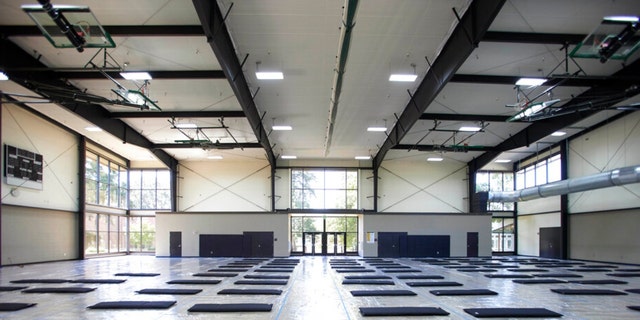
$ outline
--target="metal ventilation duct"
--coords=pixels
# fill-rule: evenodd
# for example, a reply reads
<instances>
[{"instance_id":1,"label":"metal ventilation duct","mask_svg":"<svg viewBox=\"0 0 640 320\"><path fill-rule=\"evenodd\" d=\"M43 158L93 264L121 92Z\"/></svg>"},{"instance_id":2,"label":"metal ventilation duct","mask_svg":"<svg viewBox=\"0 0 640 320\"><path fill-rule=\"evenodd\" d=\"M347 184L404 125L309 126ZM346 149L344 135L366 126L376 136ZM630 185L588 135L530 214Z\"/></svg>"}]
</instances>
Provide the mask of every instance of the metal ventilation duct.
<instances>
[{"instance_id":1,"label":"metal ventilation duct","mask_svg":"<svg viewBox=\"0 0 640 320\"><path fill-rule=\"evenodd\" d=\"M564 180L529 188L514 191L492 192L488 192L488 201L495 202L510 202L525 201L534 199L566 194L628 184L640 182L640 165L625 167L589 176Z\"/></svg>"}]
</instances>

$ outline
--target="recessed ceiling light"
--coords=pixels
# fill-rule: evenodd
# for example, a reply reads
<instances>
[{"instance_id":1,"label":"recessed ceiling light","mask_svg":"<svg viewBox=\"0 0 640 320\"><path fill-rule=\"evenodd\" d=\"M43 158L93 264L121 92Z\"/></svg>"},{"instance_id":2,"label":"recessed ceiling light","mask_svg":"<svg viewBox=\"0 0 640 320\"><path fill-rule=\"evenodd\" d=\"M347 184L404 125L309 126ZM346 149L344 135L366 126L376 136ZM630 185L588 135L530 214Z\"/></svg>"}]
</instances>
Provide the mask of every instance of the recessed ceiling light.
<instances>
[{"instance_id":1,"label":"recessed ceiling light","mask_svg":"<svg viewBox=\"0 0 640 320\"><path fill-rule=\"evenodd\" d=\"M509 159L498 159L494 161L497 163L508 163L512 161Z\"/></svg>"},{"instance_id":2,"label":"recessed ceiling light","mask_svg":"<svg viewBox=\"0 0 640 320\"><path fill-rule=\"evenodd\" d=\"M292 126L284 125L274 125L273 127L272 125L272 130L277 131L290 131L292 130Z\"/></svg>"},{"instance_id":3,"label":"recessed ceiling light","mask_svg":"<svg viewBox=\"0 0 640 320\"><path fill-rule=\"evenodd\" d=\"M479 127L470 127L464 126L459 128L459 131L470 132L477 132L481 130L481 128Z\"/></svg>"},{"instance_id":4,"label":"recessed ceiling light","mask_svg":"<svg viewBox=\"0 0 640 320\"><path fill-rule=\"evenodd\" d=\"M370 160L371 158L371 156L355 156L355 159L358 160Z\"/></svg>"},{"instance_id":5,"label":"recessed ceiling light","mask_svg":"<svg viewBox=\"0 0 640 320\"><path fill-rule=\"evenodd\" d=\"M607 16L602 19L608 21L623 22L637 22L639 21L639 17L635 16Z\"/></svg>"},{"instance_id":6,"label":"recessed ceiling light","mask_svg":"<svg viewBox=\"0 0 640 320\"><path fill-rule=\"evenodd\" d=\"M85 127L85 130L91 132L99 132L103 131L100 127L94 126L88 126L90 127Z\"/></svg>"},{"instance_id":7,"label":"recessed ceiling light","mask_svg":"<svg viewBox=\"0 0 640 320\"><path fill-rule=\"evenodd\" d=\"M152 79L151 75L147 72L121 72L120 74L124 79L129 80L150 80Z\"/></svg>"},{"instance_id":8,"label":"recessed ceiling light","mask_svg":"<svg viewBox=\"0 0 640 320\"><path fill-rule=\"evenodd\" d=\"M539 86L546 82L548 80L541 78L521 78L516 82L516 86Z\"/></svg>"},{"instance_id":9,"label":"recessed ceiling light","mask_svg":"<svg viewBox=\"0 0 640 320\"><path fill-rule=\"evenodd\" d=\"M257 79L262 80L280 80L284 78L283 73L281 72L256 72L256 75Z\"/></svg>"},{"instance_id":10,"label":"recessed ceiling light","mask_svg":"<svg viewBox=\"0 0 640 320\"><path fill-rule=\"evenodd\" d=\"M219 155L209 155L211 156L207 156L207 159L219 160L223 159L223 156Z\"/></svg>"},{"instance_id":11,"label":"recessed ceiling light","mask_svg":"<svg viewBox=\"0 0 640 320\"><path fill-rule=\"evenodd\" d=\"M443 161L443 158L439 157L431 157L427 158L427 161L434 162L438 162Z\"/></svg>"},{"instance_id":12,"label":"recessed ceiling light","mask_svg":"<svg viewBox=\"0 0 640 320\"><path fill-rule=\"evenodd\" d=\"M176 128L183 129L196 129L198 128L197 124L193 123L177 123L174 125Z\"/></svg>"},{"instance_id":13,"label":"recessed ceiling light","mask_svg":"<svg viewBox=\"0 0 640 320\"><path fill-rule=\"evenodd\" d=\"M9 79L8 75L3 72L0 72L0 81L4 81L9 80Z\"/></svg>"},{"instance_id":14,"label":"recessed ceiling light","mask_svg":"<svg viewBox=\"0 0 640 320\"><path fill-rule=\"evenodd\" d=\"M415 74L391 74L389 78L389 81L394 82L413 82L417 79L417 75Z\"/></svg>"},{"instance_id":15,"label":"recessed ceiling light","mask_svg":"<svg viewBox=\"0 0 640 320\"><path fill-rule=\"evenodd\" d=\"M282 154L281 159L297 159L297 156L293 155L283 155Z\"/></svg>"},{"instance_id":16,"label":"recessed ceiling light","mask_svg":"<svg viewBox=\"0 0 640 320\"><path fill-rule=\"evenodd\" d=\"M387 128L385 127L372 126L367 128L367 131L372 132L383 132L387 131Z\"/></svg>"},{"instance_id":17,"label":"recessed ceiling light","mask_svg":"<svg viewBox=\"0 0 640 320\"><path fill-rule=\"evenodd\" d=\"M563 136L566 135L566 132L562 131L558 131L554 132L550 135L557 137Z\"/></svg>"}]
</instances>

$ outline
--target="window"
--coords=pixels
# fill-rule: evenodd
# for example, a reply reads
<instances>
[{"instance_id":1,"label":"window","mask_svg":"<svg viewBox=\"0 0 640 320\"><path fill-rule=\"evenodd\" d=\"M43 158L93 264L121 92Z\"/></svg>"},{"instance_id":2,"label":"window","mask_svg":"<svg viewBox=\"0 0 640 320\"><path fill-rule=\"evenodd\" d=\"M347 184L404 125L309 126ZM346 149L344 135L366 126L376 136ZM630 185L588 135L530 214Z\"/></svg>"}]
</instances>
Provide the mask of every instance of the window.
<instances>
[{"instance_id":1,"label":"window","mask_svg":"<svg viewBox=\"0 0 640 320\"><path fill-rule=\"evenodd\" d=\"M476 192L484 192L491 191L489 192L514 191L514 174L510 172L490 171L480 171L476 173ZM497 202L487 202L487 210L492 212L499 211L514 211L514 203L512 202L505 203Z\"/></svg>"},{"instance_id":2,"label":"window","mask_svg":"<svg viewBox=\"0 0 640 320\"><path fill-rule=\"evenodd\" d=\"M515 252L514 243L514 218L492 218L492 252Z\"/></svg>"},{"instance_id":3,"label":"window","mask_svg":"<svg viewBox=\"0 0 640 320\"><path fill-rule=\"evenodd\" d=\"M298 209L357 209L358 197L358 173L356 169L292 169L291 178L292 191L291 192L291 208Z\"/></svg>"},{"instance_id":4,"label":"window","mask_svg":"<svg viewBox=\"0 0 640 320\"><path fill-rule=\"evenodd\" d=\"M131 216L129 219L129 250L132 252L151 252L155 251L155 217L143 216Z\"/></svg>"},{"instance_id":5,"label":"window","mask_svg":"<svg viewBox=\"0 0 640 320\"><path fill-rule=\"evenodd\" d=\"M127 247L126 236L127 232L126 217L122 215L97 213L87 213L85 217L85 255L96 255L120 253L127 251Z\"/></svg>"},{"instance_id":6,"label":"window","mask_svg":"<svg viewBox=\"0 0 640 320\"><path fill-rule=\"evenodd\" d=\"M171 190L170 185L171 179L169 170L159 169L132 170L129 171L129 208L141 210L171 210Z\"/></svg>"},{"instance_id":7,"label":"window","mask_svg":"<svg viewBox=\"0 0 640 320\"><path fill-rule=\"evenodd\" d=\"M127 169L119 164L92 152L86 151L85 174L85 199L86 203L115 208L126 208L127 191Z\"/></svg>"},{"instance_id":8,"label":"window","mask_svg":"<svg viewBox=\"0 0 640 320\"><path fill-rule=\"evenodd\" d=\"M303 242L304 233L324 233L326 234L322 237L323 241L327 241L326 233L342 233L345 237L346 241L345 248L346 253L358 253L358 218L354 216L330 216L326 217L314 216L291 216L291 253L304 253Z\"/></svg>"},{"instance_id":9,"label":"window","mask_svg":"<svg viewBox=\"0 0 640 320\"><path fill-rule=\"evenodd\" d=\"M519 169L516 173L516 190L533 187L561 180L562 175L560 162L561 158L560 153L552 156L535 162Z\"/></svg>"}]
</instances>

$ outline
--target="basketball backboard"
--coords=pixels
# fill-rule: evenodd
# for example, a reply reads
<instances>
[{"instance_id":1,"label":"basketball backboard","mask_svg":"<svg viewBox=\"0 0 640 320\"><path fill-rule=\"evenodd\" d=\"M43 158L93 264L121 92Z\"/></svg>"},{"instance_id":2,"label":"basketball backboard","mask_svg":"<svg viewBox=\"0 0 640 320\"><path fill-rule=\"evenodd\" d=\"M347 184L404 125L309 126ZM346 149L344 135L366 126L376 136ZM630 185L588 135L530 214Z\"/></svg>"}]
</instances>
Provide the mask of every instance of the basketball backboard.
<instances>
[{"instance_id":1,"label":"basketball backboard","mask_svg":"<svg viewBox=\"0 0 640 320\"><path fill-rule=\"evenodd\" d=\"M610 59L625 60L640 47L640 35L638 35L639 17L605 17L599 26L574 48L570 55L571 57L600 59L603 63Z\"/></svg>"}]
</instances>

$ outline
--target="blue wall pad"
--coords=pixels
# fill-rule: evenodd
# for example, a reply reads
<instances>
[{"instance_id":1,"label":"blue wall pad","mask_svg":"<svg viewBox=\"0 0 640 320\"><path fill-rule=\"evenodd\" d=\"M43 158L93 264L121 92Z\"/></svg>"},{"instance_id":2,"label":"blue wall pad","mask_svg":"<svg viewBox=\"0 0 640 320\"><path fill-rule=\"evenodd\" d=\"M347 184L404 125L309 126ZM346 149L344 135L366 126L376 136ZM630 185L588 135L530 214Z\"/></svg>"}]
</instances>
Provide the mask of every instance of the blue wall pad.
<instances>
[{"instance_id":1,"label":"blue wall pad","mask_svg":"<svg viewBox=\"0 0 640 320\"><path fill-rule=\"evenodd\" d=\"M252 274L248 274L250 275L246 275L242 278L249 279L270 279L274 280L278 279L283 280L288 280L290 277L287 275L271 275L257 274L259 275Z\"/></svg>"},{"instance_id":2,"label":"blue wall pad","mask_svg":"<svg viewBox=\"0 0 640 320\"><path fill-rule=\"evenodd\" d=\"M192 274L192 276L199 277L234 277L238 276L238 273L230 273L212 272L206 272L202 273L198 273Z\"/></svg>"},{"instance_id":3,"label":"blue wall pad","mask_svg":"<svg viewBox=\"0 0 640 320\"><path fill-rule=\"evenodd\" d=\"M627 284L629 283L625 281L615 280L576 280L572 281L569 281L569 283L588 284L598 285L611 284Z\"/></svg>"},{"instance_id":4,"label":"blue wall pad","mask_svg":"<svg viewBox=\"0 0 640 320\"><path fill-rule=\"evenodd\" d=\"M16 311L24 309L35 306L37 304L35 303L0 303L0 311Z\"/></svg>"},{"instance_id":5,"label":"blue wall pad","mask_svg":"<svg viewBox=\"0 0 640 320\"><path fill-rule=\"evenodd\" d=\"M530 275L516 274L486 274L485 277L492 278L512 279L519 279L528 278L532 278L534 277Z\"/></svg>"},{"instance_id":6,"label":"blue wall pad","mask_svg":"<svg viewBox=\"0 0 640 320\"><path fill-rule=\"evenodd\" d=\"M444 277L439 275L399 275L395 277L398 279L403 279L428 280L426 279L431 280L444 279Z\"/></svg>"},{"instance_id":7,"label":"blue wall pad","mask_svg":"<svg viewBox=\"0 0 640 320\"><path fill-rule=\"evenodd\" d=\"M53 284L69 282L69 280L61 279L23 279L19 280L13 280L9 282L14 283L20 283L24 284L29 283L45 283Z\"/></svg>"},{"instance_id":8,"label":"blue wall pad","mask_svg":"<svg viewBox=\"0 0 640 320\"><path fill-rule=\"evenodd\" d=\"M513 280L514 283L527 284L552 284L565 283L567 282L563 280L553 279L524 279L522 280Z\"/></svg>"},{"instance_id":9,"label":"blue wall pad","mask_svg":"<svg viewBox=\"0 0 640 320\"><path fill-rule=\"evenodd\" d=\"M115 276L122 276L141 277L153 277L158 276L161 274L159 273L116 273Z\"/></svg>"},{"instance_id":10,"label":"blue wall pad","mask_svg":"<svg viewBox=\"0 0 640 320\"><path fill-rule=\"evenodd\" d=\"M268 312L272 310L272 304L261 304L244 303L240 304L196 304L187 310L190 312Z\"/></svg>"},{"instance_id":11,"label":"blue wall pad","mask_svg":"<svg viewBox=\"0 0 640 320\"><path fill-rule=\"evenodd\" d=\"M440 308L434 307L360 307L360 313L364 316L446 316L450 314L444 310Z\"/></svg>"},{"instance_id":12,"label":"blue wall pad","mask_svg":"<svg viewBox=\"0 0 640 320\"><path fill-rule=\"evenodd\" d=\"M288 281L284 280L239 280L234 282L234 284L239 285L286 285Z\"/></svg>"},{"instance_id":13,"label":"blue wall pad","mask_svg":"<svg viewBox=\"0 0 640 320\"><path fill-rule=\"evenodd\" d=\"M86 308L95 309L165 309L169 308L174 305L177 301L109 301L107 302L101 302L88 307Z\"/></svg>"},{"instance_id":14,"label":"blue wall pad","mask_svg":"<svg viewBox=\"0 0 640 320\"><path fill-rule=\"evenodd\" d=\"M413 296L417 295L415 292L407 290L352 290L354 291L350 291L353 296Z\"/></svg>"},{"instance_id":15,"label":"blue wall pad","mask_svg":"<svg viewBox=\"0 0 640 320\"><path fill-rule=\"evenodd\" d=\"M459 290L433 290L429 292L432 294L438 296L453 296L474 295L498 295L498 293L497 292L486 289L461 289Z\"/></svg>"},{"instance_id":16,"label":"blue wall pad","mask_svg":"<svg viewBox=\"0 0 640 320\"><path fill-rule=\"evenodd\" d=\"M122 283L126 281L126 279L76 279L69 282L74 283L95 284L115 284Z\"/></svg>"},{"instance_id":17,"label":"blue wall pad","mask_svg":"<svg viewBox=\"0 0 640 320\"><path fill-rule=\"evenodd\" d=\"M93 291L97 288L77 287L49 287L45 288L38 288L28 289L21 291L24 293L86 293L92 291Z\"/></svg>"},{"instance_id":18,"label":"blue wall pad","mask_svg":"<svg viewBox=\"0 0 640 320\"><path fill-rule=\"evenodd\" d=\"M445 281L421 281L417 282L407 282L406 284L411 287L429 287L448 286L463 286L463 284L457 282Z\"/></svg>"},{"instance_id":19,"label":"blue wall pad","mask_svg":"<svg viewBox=\"0 0 640 320\"><path fill-rule=\"evenodd\" d=\"M613 290L599 289L549 289L553 292L566 295L627 295L627 293Z\"/></svg>"},{"instance_id":20,"label":"blue wall pad","mask_svg":"<svg viewBox=\"0 0 640 320\"><path fill-rule=\"evenodd\" d=\"M344 279L355 280L363 280L388 279L392 279L392 277L391 276L379 275L358 275L354 276L345 276Z\"/></svg>"},{"instance_id":21,"label":"blue wall pad","mask_svg":"<svg viewBox=\"0 0 640 320\"><path fill-rule=\"evenodd\" d=\"M224 289L216 293L222 295L222 294L243 295L281 295L282 291L283 290L271 289Z\"/></svg>"},{"instance_id":22,"label":"blue wall pad","mask_svg":"<svg viewBox=\"0 0 640 320\"><path fill-rule=\"evenodd\" d=\"M378 280L372 279L374 280L362 279L346 279L341 283L344 285L351 285L355 284L364 285L395 285L395 282L391 280Z\"/></svg>"},{"instance_id":23,"label":"blue wall pad","mask_svg":"<svg viewBox=\"0 0 640 320\"><path fill-rule=\"evenodd\" d=\"M181 295L191 295L199 293L203 291L202 289L184 289L162 288L153 288L151 289L144 289L137 291L135 291L139 294L160 294Z\"/></svg>"},{"instance_id":24,"label":"blue wall pad","mask_svg":"<svg viewBox=\"0 0 640 320\"><path fill-rule=\"evenodd\" d=\"M526 317L545 318L551 318L562 317L563 315L547 309L543 308L469 308L464 310L465 312L477 318L504 317L513 317L522 318Z\"/></svg>"},{"instance_id":25,"label":"blue wall pad","mask_svg":"<svg viewBox=\"0 0 640 320\"><path fill-rule=\"evenodd\" d=\"M191 285L195 284L200 285L213 285L218 284L222 281L220 280L206 280L186 279L176 279L178 280L173 280L165 282L168 284L182 284Z\"/></svg>"},{"instance_id":26,"label":"blue wall pad","mask_svg":"<svg viewBox=\"0 0 640 320\"><path fill-rule=\"evenodd\" d=\"M21 290L28 288L27 286L0 286L0 292L14 291Z\"/></svg>"}]
</instances>

